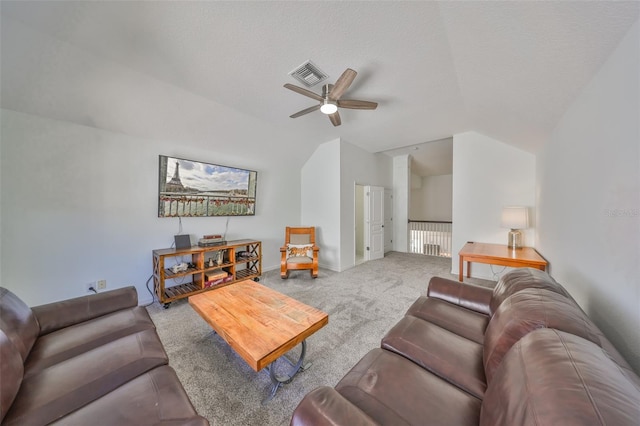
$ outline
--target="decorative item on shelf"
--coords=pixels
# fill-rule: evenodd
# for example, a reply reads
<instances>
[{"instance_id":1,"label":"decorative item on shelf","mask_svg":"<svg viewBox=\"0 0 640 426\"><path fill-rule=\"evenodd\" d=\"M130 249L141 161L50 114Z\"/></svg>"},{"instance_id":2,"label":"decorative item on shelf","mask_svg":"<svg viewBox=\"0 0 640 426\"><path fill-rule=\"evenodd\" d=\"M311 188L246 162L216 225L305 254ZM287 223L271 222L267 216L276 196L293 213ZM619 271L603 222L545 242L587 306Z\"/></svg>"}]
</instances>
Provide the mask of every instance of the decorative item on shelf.
<instances>
[{"instance_id":1,"label":"decorative item on shelf","mask_svg":"<svg viewBox=\"0 0 640 426\"><path fill-rule=\"evenodd\" d=\"M240 259L247 259L252 257L251 253L247 251L241 251L237 252L237 258Z\"/></svg>"},{"instance_id":2,"label":"decorative item on shelf","mask_svg":"<svg viewBox=\"0 0 640 426\"><path fill-rule=\"evenodd\" d=\"M219 265L223 264L224 260L224 250L221 250L216 252L216 258L215 262L218 266Z\"/></svg>"},{"instance_id":3,"label":"decorative item on shelf","mask_svg":"<svg viewBox=\"0 0 640 426\"><path fill-rule=\"evenodd\" d=\"M187 271L188 267L189 267L187 263L182 262L171 267L171 271L175 274L176 273Z\"/></svg>"},{"instance_id":4,"label":"decorative item on shelf","mask_svg":"<svg viewBox=\"0 0 640 426\"><path fill-rule=\"evenodd\" d=\"M510 228L510 231L508 235L508 247L515 250L523 247L523 239L521 229L525 229L529 226L528 221L528 208L521 206L509 206L503 208L502 214L501 227L506 228Z\"/></svg>"},{"instance_id":5,"label":"decorative item on shelf","mask_svg":"<svg viewBox=\"0 0 640 426\"><path fill-rule=\"evenodd\" d=\"M203 238L199 239L198 244L199 246L204 247L223 245L226 243L223 236L218 234L211 234L209 235L204 235Z\"/></svg>"}]
</instances>

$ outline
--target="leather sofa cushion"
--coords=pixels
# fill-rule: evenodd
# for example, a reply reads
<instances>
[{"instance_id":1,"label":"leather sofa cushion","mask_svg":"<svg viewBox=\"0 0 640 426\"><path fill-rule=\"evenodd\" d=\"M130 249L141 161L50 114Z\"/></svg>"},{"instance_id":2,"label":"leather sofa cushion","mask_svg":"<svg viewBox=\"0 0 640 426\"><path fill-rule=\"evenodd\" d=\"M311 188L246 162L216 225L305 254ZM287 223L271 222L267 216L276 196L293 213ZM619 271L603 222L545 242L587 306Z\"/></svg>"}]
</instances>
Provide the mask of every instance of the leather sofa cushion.
<instances>
[{"instance_id":1,"label":"leather sofa cushion","mask_svg":"<svg viewBox=\"0 0 640 426\"><path fill-rule=\"evenodd\" d=\"M572 300L551 291L535 288L530 288L512 295L503 302L492 317L486 330L483 359L487 381L490 382L494 373L505 355L514 344L524 336L535 329L544 328L554 328L580 336L599 345L600 343L597 327L591 323L583 312Z\"/></svg>"},{"instance_id":2,"label":"leather sofa cushion","mask_svg":"<svg viewBox=\"0 0 640 426\"><path fill-rule=\"evenodd\" d=\"M345 398L333 388L326 386L321 386L308 393L298 405L295 410L290 422L290 426L305 426L309 425L320 426L333 426L338 425L361 426L378 426L379 424L368 416L361 410Z\"/></svg>"},{"instance_id":3,"label":"leather sofa cushion","mask_svg":"<svg viewBox=\"0 0 640 426\"><path fill-rule=\"evenodd\" d=\"M12 292L5 288L0 287L0 328L13 343L20 353L23 362L27 357L40 332L40 328L38 323L30 308Z\"/></svg>"},{"instance_id":4,"label":"leather sofa cushion","mask_svg":"<svg viewBox=\"0 0 640 426\"><path fill-rule=\"evenodd\" d=\"M489 322L489 316L459 306L437 298L420 296L411 306L405 314L426 320L454 333L480 344L484 343L484 336L485 330Z\"/></svg>"},{"instance_id":5,"label":"leather sofa cushion","mask_svg":"<svg viewBox=\"0 0 640 426\"><path fill-rule=\"evenodd\" d=\"M0 331L0 422L1 422L17 394L23 379L23 364L21 356L18 350L13 343L1 329Z\"/></svg>"},{"instance_id":6,"label":"leather sofa cushion","mask_svg":"<svg viewBox=\"0 0 640 426\"><path fill-rule=\"evenodd\" d=\"M513 346L503 360L485 394L480 422L480 426L543 425L595 425L638 426L640 418L640 390L634 386L600 347L575 335L552 329L541 329L530 333Z\"/></svg>"},{"instance_id":7,"label":"leather sofa cushion","mask_svg":"<svg viewBox=\"0 0 640 426\"><path fill-rule=\"evenodd\" d=\"M53 423L55 425L90 425L100 423L96 419L109 419L110 424L119 425L145 424L150 425L208 425L207 421L203 418L198 416L172 368L168 366L160 366L132 380L109 393Z\"/></svg>"},{"instance_id":8,"label":"leather sofa cushion","mask_svg":"<svg viewBox=\"0 0 640 426\"><path fill-rule=\"evenodd\" d=\"M410 316L404 316L387 334L382 341L382 348L396 352L454 385L481 399L486 389L486 381L482 361L483 346L479 344L453 333L427 321Z\"/></svg>"},{"instance_id":9,"label":"leather sofa cushion","mask_svg":"<svg viewBox=\"0 0 640 426\"><path fill-rule=\"evenodd\" d=\"M35 374L43 369L103 345L109 342L142 330L156 328L144 307L136 307L120 311L58 330L40 337L35 343L25 364L25 377Z\"/></svg>"},{"instance_id":10,"label":"leather sofa cushion","mask_svg":"<svg viewBox=\"0 0 640 426\"><path fill-rule=\"evenodd\" d=\"M154 328L148 329L113 341L43 370L24 379L20 390L6 416L3 425L21 425L46 424L62 417L101 397L134 378L158 366L167 364L168 358Z\"/></svg>"},{"instance_id":11,"label":"leather sofa cushion","mask_svg":"<svg viewBox=\"0 0 640 426\"><path fill-rule=\"evenodd\" d=\"M398 426L414 424L471 425L477 425L479 420L481 401L399 355L377 347L365 355L342 379L335 388L339 393L378 423Z\"/></svg>"},{"instance_id":12,"label":"leather sofa cushion","mask_svg":"<svg viewBox=\"0 0 640 426\"><path fill-rule=\"evenodd\" d=\"M138 306L137 291L134 286L130 286L96 294L92 294L33 307L32 310L39 323L40 329L40 335L42 335L76 324L94 319L107 314L120 310L132 308Z\"/></svg>"},{"instance_id":13,"label":"leather sofa cushion","mask_svg":"<svg viewBox=\"0 0 640 426\"><path fill-rule=\"evenodd\" d=\"M565 296L570 299L572 299L568 292L548 274L546 272L532 268L519 268L513 270L506 274L499 280L494 289L490 304L491 316L495 313L502 302L512 295L520 291L530 288L536 288L549 290Z\"/></svg>"},{"instance_id":14,"label":"leather sofa cushion","mask_svg":"<svg viewBox=\"0 0 640 426\"><path fill-rule=\"evenodd\" d=\"M440 299L471 310L488 315L490 314L489 304L493 295L493 290L487 287L477 286L472 284L455 281L445 278L435 276L430 279L427 291L427 296Z\"/></svg>"}]
</instances>

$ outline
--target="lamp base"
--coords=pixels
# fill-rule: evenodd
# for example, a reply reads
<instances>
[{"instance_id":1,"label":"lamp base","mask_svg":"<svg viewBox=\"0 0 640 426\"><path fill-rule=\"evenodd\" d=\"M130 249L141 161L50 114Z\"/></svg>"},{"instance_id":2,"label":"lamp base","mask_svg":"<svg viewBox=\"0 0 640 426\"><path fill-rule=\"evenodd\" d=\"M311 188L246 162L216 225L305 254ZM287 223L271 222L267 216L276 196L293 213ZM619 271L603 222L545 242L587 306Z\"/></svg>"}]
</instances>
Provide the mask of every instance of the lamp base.
<instances>
[{"instance_id":1,"label":"lamp base","mask_svg":"<svg viewBox=\"0 0 640 426\"><path fill-rule=\"evenodd\" d=\"M511 230L508 235L508 248L513 249L520 249L523 247L522 242L523 238L522 237L522 232L519 230L515 229L511 229Z\"/></svg>"}]
</instances>

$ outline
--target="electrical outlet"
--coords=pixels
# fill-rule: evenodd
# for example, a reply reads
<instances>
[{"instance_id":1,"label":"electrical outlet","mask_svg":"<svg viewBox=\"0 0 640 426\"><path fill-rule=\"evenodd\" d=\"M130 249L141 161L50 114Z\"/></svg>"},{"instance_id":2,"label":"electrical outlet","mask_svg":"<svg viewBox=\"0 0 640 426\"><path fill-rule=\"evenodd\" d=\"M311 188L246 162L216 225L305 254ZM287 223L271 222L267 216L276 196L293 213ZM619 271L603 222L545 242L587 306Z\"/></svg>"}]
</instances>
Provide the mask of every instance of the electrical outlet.
<instances>
[{"instance_id":1,"label":"electrical outlet","mask_svg":"<svg viewBox=\"0 0 640 426\"><path fill-rule=\"evenodd\" d=\"M107 284L106 280L98 280L97 282L97 286L96 290L101 291L101 290L105 290L107 288Z\"/></svg>"},{"instance_id":2,"label":"electrical outlet","mask_svg":"<svg viewBox=\"0 0 640 426\"><path fill-rule=\"evenodd\" d=\"M97 291L96 286L96 282L90 282L85 284L85 293L92 293L90 294L96 293L92 290L91 290L92 288Z\"/></svg>"}]
</instances>

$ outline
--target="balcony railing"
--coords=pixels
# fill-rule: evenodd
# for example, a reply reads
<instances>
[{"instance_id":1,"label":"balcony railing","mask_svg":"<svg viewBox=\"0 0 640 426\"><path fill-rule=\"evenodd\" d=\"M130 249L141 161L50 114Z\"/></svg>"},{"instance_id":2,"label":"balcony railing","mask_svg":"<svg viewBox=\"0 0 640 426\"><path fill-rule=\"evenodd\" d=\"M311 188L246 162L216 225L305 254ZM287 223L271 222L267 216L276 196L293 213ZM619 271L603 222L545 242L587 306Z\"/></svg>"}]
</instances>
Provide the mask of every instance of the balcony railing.
<instances>
[{"instance_id":1,"label":"balcony railing","mask_svg":"<svg viewBox=\"0 0 640 426\"><path fill-rule=\"evenodd\" d=\"M419 221L409 220L409 224L410 252L433 256L444 257L451 258L452 236L452 222L426 221Z\"/></svg>"}]
</instances>

